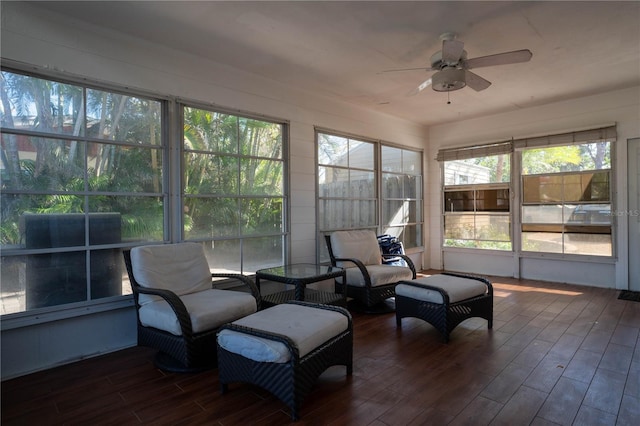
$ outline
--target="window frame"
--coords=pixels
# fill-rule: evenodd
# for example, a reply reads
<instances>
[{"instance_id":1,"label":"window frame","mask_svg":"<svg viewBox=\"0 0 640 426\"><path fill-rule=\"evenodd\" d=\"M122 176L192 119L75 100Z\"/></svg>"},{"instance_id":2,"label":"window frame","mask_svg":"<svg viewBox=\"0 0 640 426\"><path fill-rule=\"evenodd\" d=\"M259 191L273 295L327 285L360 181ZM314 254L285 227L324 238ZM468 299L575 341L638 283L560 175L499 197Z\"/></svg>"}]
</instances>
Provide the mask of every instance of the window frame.
<instances>
[{"instance_id":1,"label":"window frame","mask_svg":"<svg viewBox=\"0 0 640 426\"><path fill-rule=\"evenodd\" d=\"M186 149L184 141L184 135L182 131L179 143L179 151L181 168L180 173L180 212L184 211L186 199L208 199L233 198L239 203L243 201L269 198L282 200L281 232L243 234L240 228L236 235L218 236L188 237L185 232L184 214L179 215L180 241L209 242L213 245L217 241L222 243L236 240L240 241L240 271L232 271L236 273L252 274L256 271L248 272L244 270L245 258L243 249L244 241L267 237L280 237L282 242L282 261L287 264L290 260L290 237L289 166L289 136L290 126L289 121L261 115L252 114L191 101L182 100L176 104L179 112L180 128L183 129L185 121L184 114L185 108L193 108L212 113L233 116L239 119L254 120L279 125L281 129L281 138L282 150L279 158L250 155L243 155L239 152L231 153L198 149ZM238 176L240 175L241 159L266 159L270 161L280 161L282 165L282 195L278 196L243 194L239 186L237 194L206 194L190 195L185 192L185 174L188 169L185 165L187 153L209 155L213 156L218 155L233 157L238 159ZM214 264L211 269L219 271ZM230 272L225 270L220 272Z\"/></svg>"},{"instance_id":2,"label":"window frame","mask_svg":"<svg viewBox=\"0 0 640 426\"><path fill-rule=\"evenodd\" d=\"M528 149L609 142L610 151L610 167L605 169L584 170L580 172L568 172L572 173L595 173L605 171L609 173L609 204L612 211L616 205L616 143L617 135L616 124L590 128L566 133L561 133L518 139L512 139L506 142L500 142L457 148L447 148L439 150L436 159L440 164L442 184L441 188L443 193L439 201L443 204L445 187L444 162L452 160L474 158L481 156L476 154L491 155L507 152L511 154L511 234L512 249L508 252L516 254L518 258L543 258L600 263L611 263L617 260L617 218L615 214L611 215L610 233L611 237L611 256L605 256L588 253L584 254L568 253L526 251L522 250L523 202L523 176L527 176L522 169L522 151ZM486 249L466 247L449 247L444 245L445 239L445 207L441 204L441 251L470 250L480 250L487 253ZM584 202L583 204L600 204ZM505 253L501 250L495 253Z\"/></svg>"},{"instance_id":3,"label":"window frame","mask_svg":"<svg viewBox=\"0 0 640 426\"><path fill-rule=\"evenodd\" d=\"M447 250L467 249L474 250L480 250L484 252L509 253L514 252L513 182L514 164L512 152L506 152L505 147L511 148L511 144L489 144L490 149L484 149L485 146L465 148L465 155L449 155L447 159L442 159L440 168L442 185L440 198L442 223L441 230L441 250ZM508 156L509 164L509 173L505 175L509 181L456 184L455 181L456 175L454 170L454 183L447 184L447 162L493 157L500 155ZM482 238L478 238L479 232L477 225L478 219L483 216L492 217L506 217L508 221L508 241ZM478 205L476 195L478 191L495 191L507 190L508 210L492 210L478 209ZM447 219L464 216L473 217L473 238L447 238ZM454 207L448 208L445 201L447 193L457 192L458 191L473 191L472 210L455 211ZM477 247L462 247L455 244L447 245L447 240L467 241ZM484 244L491 245L510 244L510 249L502 249L495 247L480 247ZM455 152L451 149L450 153Z\"/></svg>"},{"instance_id":4,"label":"window frame","mask_svg":"<svg viewBox=\"0 0 640 426\"><path fill-rule=\"evenodd\" d=\"M519 241L518 250L521 257L556 257L564 259L575 259L605 262L617 259L616 238L617 232L615 215L609 214L610 224L570 224L564 220L564 215L568 205L607 205L611 213L615 205L615 139L605 141L609 143L610 168L590 169L571 171L562 171L543 173L522 173L522 156L526 148L516 149L520 165L519 170L519 191L520 195L519 210ZM600 200L593 201L569 200L564 199L564 178L568 176L593 174L605 172L608 176L608 201L604 202ZM555 202L535 202L525 201L525 177L550 177L562 177L562 200ZM566 253L566 245L565 236L570 234L587 235L603 235L607 234L611 236L611 255L601 255L590 253ZM524 249L525 239L523 235L527 232L539 232L557 234L561 237L563 251L559 252L528 250ZM540 206L560 204L562 208L562 223L550 223L524 222L524 209L528 206ZM528 149L550 148L588 144L601 141L599 140L570 143L549 144L542 146L535 146ZM590 232L574 232L579 229L583 229ZM609 232L602 232L606 228Z\"/></svg>"},{"instance_id":5,"label":"window frame","mask_svg":"<svg viewBox=\"0 0 640 426\"><path fill-rule=\"evenodd\" d=\"M161 143L147 146L162 153L162 190L158 193L133 193L115 192L99 193L113 196L146 195L161 196L163 200L163 240L122 242L117 244L100 245L99 248L112 249L128 248L140 245L179 242L184 240L182 213L184 195L182 191L182 174L184 170L182 163L183 130L180 105L186 104L236 115L240 117L277 123L282 125L283 197L282 217L284 262L290 262L290 229L289 138L290 126L287 120L206 104L176 98L170 95L135 89L111 83L93 80L63 72L31 66L12 61L3 61L1 70L26 76L80 87L84 90L95 90L158 101L161 107L160 118ZM135 303L130 293L116 296L55 305L9 313L0 315L3 330L8 330L76 317L130 307ZM28 251L2 247L2 256L19 256L42 253L42 248ZM132 146L108 139L86 138L89 143L98 143L121 146ZM41 132L37 136L49 136L57 139L70 140L79 140L78 136L59 134L45 134ZM3 132L24 135L30 133L24 130L3 128ZM66 247L49 249L47 253L63 253L70 250ZM95 191L84 189L83 196L95 195ZM96 247L85 244L81 249L87 252ZM128 279L124 267L122 267L124 287ZM88 230L85 222L85 242Z\"/></svg>"},{"instance_id":6,"label":"window frame","mask_svg":"<svg viewBox=\"0 0 640 426\"><path fill-rule=\"evenodd\" d=\"M415 247L405 247L407 253L424 251L424 154L423 150L400 145L384 141L317 127L315 131L315 159L316 169L315 173L316 185L316 258L319 263L328 263L329 257L323 236L334 231L343 230L371 229L378 235L387 233L384 231L398 227L416 226L418 243ZM376 221L375 225L365 226L359 226L325 227L321 220L322 201L336 199L353 200L348 197L331 197L321 196L320 177L320 168L329 166L345 170L349 167L320 163L319 152L319 142L321 134L372 144L374 149L374 161L373 170L375 182L374 189L374 197L366 197L361 199L375 202L375 213ZM417 198L402 197L402 200L415 201L417 212L415 222L405 222L386 225L383 222L384 201L400 200L396 197L383 197L383 178L385 174L401 176L408 175L402 171L396 172L383 170L382 152L384 147L398 149L402 152L409 151L419 155L420 174L412 174L418 183ZM358 171L372 171L367 169L352 168Z\"/></svg>"}]
</instances>

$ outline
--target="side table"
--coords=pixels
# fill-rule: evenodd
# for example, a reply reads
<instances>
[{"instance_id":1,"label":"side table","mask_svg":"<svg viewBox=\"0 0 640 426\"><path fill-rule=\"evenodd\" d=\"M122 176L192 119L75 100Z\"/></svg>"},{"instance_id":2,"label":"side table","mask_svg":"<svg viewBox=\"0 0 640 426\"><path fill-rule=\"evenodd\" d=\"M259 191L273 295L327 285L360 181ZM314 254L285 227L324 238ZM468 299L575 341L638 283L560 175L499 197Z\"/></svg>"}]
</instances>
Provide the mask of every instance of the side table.
<instances>
[{"instance_id":1,"label":"side table","mask_svg":"<svg viewBox=\"0 0 640 426\"><path fill-rule=\"evenodd\" d=\"M295 300L334 305L347 307L346 291L346 287L343 290L342 294L305 288L308 284L341 277L344 286L346 286L346 273L343 268L326 265L322 265L301 263L263 269L256 271L256 285L260 291L260 279L294 285L294 289L282 291L262 296L262 303L264 307L268 307L278 304L284 303L290 300Z\"/></svg>"}]
</instances>

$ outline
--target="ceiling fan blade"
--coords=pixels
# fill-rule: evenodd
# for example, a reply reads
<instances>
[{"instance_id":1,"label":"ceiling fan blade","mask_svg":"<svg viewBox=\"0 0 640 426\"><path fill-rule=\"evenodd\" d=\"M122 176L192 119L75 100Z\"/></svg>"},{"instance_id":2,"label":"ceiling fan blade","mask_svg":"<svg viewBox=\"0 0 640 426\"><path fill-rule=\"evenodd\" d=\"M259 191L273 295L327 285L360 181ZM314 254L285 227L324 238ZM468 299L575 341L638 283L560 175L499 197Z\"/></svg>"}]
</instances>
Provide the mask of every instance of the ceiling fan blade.
<instances>
[{"instance_id":1,"label":"ceiling fan blade","mask_svg":"<svg viewBox=\"0 0 640 426\"><path fill-rule=\"evenodd\" d=\"M432 84L432 79L430 78L423 82L410 92L406 95L408 96L412 96L416 95L428 87Z\"/></svg>"},{"instance_id":2,"label":"ceiling fan blade","mask_svg":"<svg viewBox=\"0 0 640 426\"><path fill-rule=\"evenodd\" d=\"M443 62L450 65L457 64L462 56L463 52L464 43L460 41L454 40L443 40L442 57Z\"/></svg>"},{"instance_id":3,"label":"ceiling fan blade","mask_svg":"<svg viewBox=\"0 0 640 426\"><path fill-rule=\"evenodd\" d=\"M465 61L465 68L470 69L497 65L501 65L525 62L529 61L532 56L532 52L527 49L514 51L474 58L469 59Z\"/></svg>"},{"instance_id":4,"label":"ceiling fan blade","mask_svg":"<svg viewBox=\"0 0 640 426\"><path fill-rule=\"evenodd\" d=\"M492 84L489 81L470 71L465 70L465 75L466 85L476 91L480 91L487 88Z\"/></svg>"},{"instance_id":5,"label":"ceiling fan blade","mask_svg":"<svg viewBox=\"0 0 640 426\"><path fill-rule=\"evenodd\" d=\"M421 70L426 71L430 71L434 70L430 67L420 67L418 68L410 68L398 69L394 69L384 70L377 73L378 74L388 73L392 72L411 71Z\"/></svg>"}]
</instances>

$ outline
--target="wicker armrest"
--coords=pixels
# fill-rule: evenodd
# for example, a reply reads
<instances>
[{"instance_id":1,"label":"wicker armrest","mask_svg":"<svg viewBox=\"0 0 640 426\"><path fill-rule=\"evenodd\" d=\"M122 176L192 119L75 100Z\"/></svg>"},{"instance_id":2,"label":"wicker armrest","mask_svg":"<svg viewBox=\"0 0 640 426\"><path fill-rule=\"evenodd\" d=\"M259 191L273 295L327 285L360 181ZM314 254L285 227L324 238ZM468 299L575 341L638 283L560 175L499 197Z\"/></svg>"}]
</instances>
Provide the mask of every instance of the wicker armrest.
<instances>
[{"instance_id":1,"label":"wicker armrest","mask_svg":"<svg viewBox=\"0 0 640 426\"><path fill-rule=\"evenodd\" d=\"M177 294L169 290L163 289L140 287L142 286L137 286L135 291L140 294L146 294L158 296L167 302L175 314L179 322L182 332L185 337L194 335L190 316L184 304Z\"/></svg>"}]
</instances>

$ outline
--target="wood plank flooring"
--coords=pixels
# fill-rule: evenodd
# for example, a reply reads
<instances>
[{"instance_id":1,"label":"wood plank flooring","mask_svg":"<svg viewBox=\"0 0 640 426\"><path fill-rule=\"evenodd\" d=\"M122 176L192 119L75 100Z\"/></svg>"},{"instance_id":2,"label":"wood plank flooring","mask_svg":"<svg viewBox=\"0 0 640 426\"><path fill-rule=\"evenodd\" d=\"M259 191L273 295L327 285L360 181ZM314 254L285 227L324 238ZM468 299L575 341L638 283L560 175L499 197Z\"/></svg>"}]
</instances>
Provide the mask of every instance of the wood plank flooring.
<instances>
[{"instance_id":1,"label":"wood plank flooring","mask_svg":"<svg viewBox=\"0 0 640 426\"><path fill-rule=\"evenodd\" d=\"M323 374L312 392L302 404L300 425L640 425L640 302L617 300L618 291L535 281L490 277L495 289L493 330L487 330L486 320L468 319L454 330L449 344L443 344L435 329L418 319L404 319L400 330L396 328L394 314L374 315L354 314L354 374L346 378L344 367L332 367ZM290 423L289 413L284 405L265 391L249 385L234 384L224 396L220 394L216 370L195 374L171 374L157 370L152 363L153 350L137 347L3 382L1 389L1 425L280 425Z\"/></svg>"}]
</instances>

